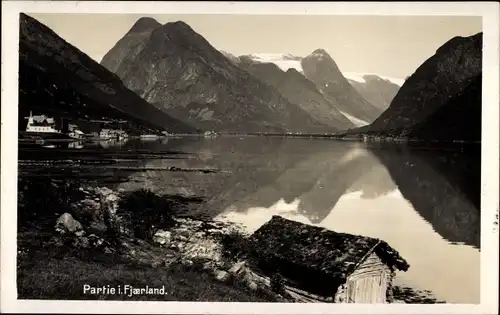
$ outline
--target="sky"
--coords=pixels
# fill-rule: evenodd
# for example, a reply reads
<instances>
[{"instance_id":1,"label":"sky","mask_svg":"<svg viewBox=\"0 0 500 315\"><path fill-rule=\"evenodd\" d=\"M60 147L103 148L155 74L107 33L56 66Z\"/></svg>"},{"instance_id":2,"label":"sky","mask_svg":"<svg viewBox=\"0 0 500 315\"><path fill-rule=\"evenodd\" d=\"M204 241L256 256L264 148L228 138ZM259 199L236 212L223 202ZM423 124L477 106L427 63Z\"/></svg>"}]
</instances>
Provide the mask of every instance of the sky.
<instances>
[{"instance_id":1,"label":"sky","mask_svg":"<svg viewBox=\"0 0 500 315\"><path fill-rule=\"evenodd\" d=\"M469 36L482 31L482 17L442 16L389 16L375 15L371 16L265 15L211 15L203 14L179 15L94 14L79 14L27 13L31 16L52 29L61 37L87 54L98 62L132 26L140 17L147 16L154 18L162 24L181 20L187 23L197 32L206 38L215 48L237 55L256 53L288 53L303 57L318 48L323 48L329 53L343 72L373 73L403 79L410 75L444 43L455 36Z\"/></svg>"}]
</instances>

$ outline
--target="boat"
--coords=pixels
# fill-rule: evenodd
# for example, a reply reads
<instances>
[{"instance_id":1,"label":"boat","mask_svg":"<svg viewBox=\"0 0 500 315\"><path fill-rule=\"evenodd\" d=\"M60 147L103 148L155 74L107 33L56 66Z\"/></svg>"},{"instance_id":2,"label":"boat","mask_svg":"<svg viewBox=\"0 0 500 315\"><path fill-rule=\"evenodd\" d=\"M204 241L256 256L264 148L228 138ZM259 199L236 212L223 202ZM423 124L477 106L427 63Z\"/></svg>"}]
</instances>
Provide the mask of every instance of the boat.
<instances>
[{"instance_id":1,"label":"boat","mask_svg":"<svg viewBox=\"0 0 500 315\"><path fill-rule=\"evenodd\" d=\"M140 139L147 139L149 140L158 139L158 135L150 134L146 134L144 135L140 135Z\"/></svg>"}]
</instances>

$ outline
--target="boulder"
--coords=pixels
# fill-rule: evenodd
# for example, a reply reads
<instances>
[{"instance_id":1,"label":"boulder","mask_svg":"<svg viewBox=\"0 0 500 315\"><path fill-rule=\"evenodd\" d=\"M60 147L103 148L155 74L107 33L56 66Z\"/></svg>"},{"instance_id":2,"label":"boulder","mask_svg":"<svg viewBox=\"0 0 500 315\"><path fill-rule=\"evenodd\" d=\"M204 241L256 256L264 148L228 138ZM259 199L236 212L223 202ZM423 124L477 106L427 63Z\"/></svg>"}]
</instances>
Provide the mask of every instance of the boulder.
<instances>
[{"instance_id":1,"label":"boulder","mask_svg":"<svg viewBox=\"0 0 500 315\"><path fill-rule=\"evenodd\" d=\"M153 237L153 241L159 244L168 246L169 245L171 244L172 238L172 233L168 231L158 230Z\"/></svg>"},{"instance_id":2,"label":"boulder","mask_svg":"<svg viewBox=\"0 0 500 315\"><path fill-rule=\"evenodd\" d=\"M77 248L84 248L86 249L91 247L91 245L88 238L86 237L79 237L74 239L72 245Z\"/></svg>"},{"instance_id":3,"label":"boulder","mask_svg":"<svg viewBox=\"0 0 500 315\"><path fill-rule=\"evenodd\" d=\"M228 280L230 276L231 275L227 272L222 270L215 269L217 270L214 270L214 275L217 280L224 282Z\"/></svg>"},{"instance_id":4,"label":"boulder","mask_svg":"<svg viewBox=\"0 0 500 315\"><path fill-rule=\"evenodd\" d=\"M186 243L182 250L183 256L192 259L200 259L213 261L215 263L222 263L222 248L220 244L213 240L207 238L205 239L197 239L190 242Z\"/></svg>"},{"instance_id":5,"label":"boulder","mask_svg":"<svg viewBox=\"0 0 500 315\"><path fill-rule=\"evenodd\" d=\"M104 243L105 242L103 238L100 237L95 235L96 234L92 234L87 237L89 242L89 244L90 246L95 248L97 247L101 247Z\"/></svg>"},{"instance_id":6,"label":"boulder","mask_svg":"<svg viewBox=\"0 0 500 315\"><path fill-rule=\"evenodd\" d=\"M112 193L110 194L105 197L105 201L110 202L118 202L120 198L116 195Z\"/></svg>"},{"instance_id":7,"label":"boulder","mask_svg":"<svg viewBox=\"0 0 500 315\"><path fill-rule=\"evenodd\" d=\"M253 291L257 291L259 286L253 281L249 281L248 283L247 281L247 286Z\"/></svg>"},{"instance_id":8,"label":"boulder","mask_svg":"<svg viewBox=\"0 0 500 315\"><path fill-rule=\"evenodd\" d=\"M113 190L110 189L106 187L99 187L95 189L97 194L102 196L105 197L113 193Z\"/></svg>"},{"instance_id":9,"label":"boulder","mask_svg":"<svg viewBox=\"0 0 500 315\"><path fill-rule=\"evenodd\" d=\"M72 215L68 213L65 213L59 217L56 222L55 228L57 233L63 234L70 233L74 233L83 230L81 223L74 219Z\"/></svg>"},{"instance_id":10,"label":"boulder","mask_svg":"<svg viewBox=\"0 0 500 315\"><path fill-rule=\"evenodd\" d=\"M246 263L245 261L241 261L236 263L228 270L229 272L230 273L235 275L239 274L244 271L244 270Z\"/></svg>"}]
</instances>

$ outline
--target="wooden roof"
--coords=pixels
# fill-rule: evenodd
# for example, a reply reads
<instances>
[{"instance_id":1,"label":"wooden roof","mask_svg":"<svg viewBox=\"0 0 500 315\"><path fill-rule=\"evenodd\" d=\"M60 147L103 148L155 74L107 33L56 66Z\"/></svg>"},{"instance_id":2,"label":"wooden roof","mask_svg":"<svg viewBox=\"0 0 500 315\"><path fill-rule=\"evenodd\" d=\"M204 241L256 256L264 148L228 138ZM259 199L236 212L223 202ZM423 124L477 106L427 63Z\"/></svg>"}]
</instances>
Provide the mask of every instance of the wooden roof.
<instances>
[{"instance_id":1,"label":"wooden roof","mask_svg":"<svg viewBox=\"0 0 500 315\"><path fill-rule=\"evenodd\" d=\"M408 264L399 254L396 250L391 247L383 240L362 236L336 232L319 227L303 224L299 222L288 220L278 216L273 216L271 220L259 228L249 239L249 256L275 265L278 270L282 264L286 269L293 265L300 267L292 273L303 273L307 270L308 274L320 276L324 275L337 280L341 283L345 281L349 274L356 270L359 265L370 253L375 252L385 264L393 268L405 271L409 268Z\"/></svg>"}]
</instances>

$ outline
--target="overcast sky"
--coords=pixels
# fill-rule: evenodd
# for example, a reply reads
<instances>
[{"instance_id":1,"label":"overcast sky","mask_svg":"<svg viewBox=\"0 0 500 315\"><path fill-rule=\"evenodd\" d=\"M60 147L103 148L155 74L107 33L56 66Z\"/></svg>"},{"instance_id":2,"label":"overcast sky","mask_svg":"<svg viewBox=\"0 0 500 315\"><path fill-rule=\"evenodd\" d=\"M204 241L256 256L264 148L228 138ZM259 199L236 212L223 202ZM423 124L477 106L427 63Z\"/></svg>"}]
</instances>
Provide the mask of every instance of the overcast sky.
<instances>
[{"instance_id":1,"label":"overcast sky","mask_svg":"<svg viewBox=\"0 0 500 315\"><path fill-rule=\"evenodd\" d=\"M132 26L141 16L151 16L162 24L175 21L182 20L203 36L216 48L237 55L253 53L290 53L302 57L321 47L329 52L342 71L374 73L403 79L412 74L421 63L434 54L435 50L448 40L455 36L469 36L482 31L481 17L365 16L321 16L305 15L301 16L243 15L146 15L124 14L28 14L54 30L60 36L99 62L104 55Z\"/></svg>"}]
</instances>

